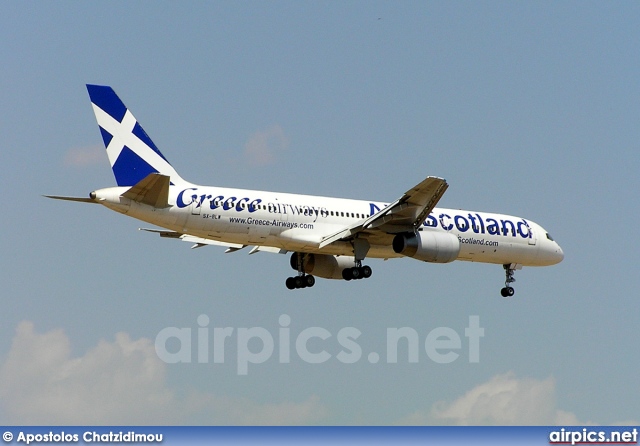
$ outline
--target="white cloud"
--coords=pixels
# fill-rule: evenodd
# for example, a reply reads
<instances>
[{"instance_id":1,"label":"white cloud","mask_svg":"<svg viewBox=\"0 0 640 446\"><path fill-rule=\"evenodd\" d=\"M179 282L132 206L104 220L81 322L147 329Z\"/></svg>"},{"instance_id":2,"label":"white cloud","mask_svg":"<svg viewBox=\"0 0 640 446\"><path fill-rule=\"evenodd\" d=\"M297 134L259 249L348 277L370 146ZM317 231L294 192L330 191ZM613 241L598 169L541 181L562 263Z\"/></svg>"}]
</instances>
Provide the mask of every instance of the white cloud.
<instances>
[{"instance_id":1,"label":"white cloud","mask_svg":"<svg viewBox=\"0 0 640 446\"><path fill-rule=\"evenodd\" d=\"M274 125L264 130L254 133L249 139L245 145L244 154L245 159L250 165L257 166L262 166L271 164L275 162L278 154L288 149L289 141L282 128L278 125Z\"/></svg>"},{"instance_id":2,"label":"white cloud","mask_svg":"<svg viewBox=\"0 0 640 446\"><path fill-rule=\"evenodd\" d=\"M76 148L72 148L67 151L64 157L64 164L68 166L79 167L83 167L107 163L107 157L104 148L97 146L87 146L89 147Z\"/></svg>"},{"instance_id":3,"label":"white cloud","mask_svg":"<svg viewBox=\"0 0 640 446\"><path fill-rule=\"evenodd\" d=\"M101 341L82 357L72 358L69 337L60 329L41 334L36 332L32 322L21 322L18 327L8 355L0 368L0 411L7 419L1 422L8 424L68 425L167 424L302 424L315 423L326 417L326 411L315 395L301 403L285 403L260 404L244 398L222 397L194 391L192 396L181 399L167 386L165 374L167 365L158 358L151 340L143 338L133 341L127 333L117 333L113 342Z\"/></svg>"},{"instance_id":4,"label":"white cloud","mask_svg":"<svg viewBox=\"0 0 640 446\"><path fill-rule=\"evenodd\" d=\"M513 372L495 376L485 383L479 385L452 402L438 402L428 411L418 411L401 420L400 424L489 425L580 425L593 424L579 421L575 414L557 409L555 381L552 377L542 380L527 378L516 378Z\"/></svg>"},{"instance_id":5,"label":"white cloud","mask_svg":"<svg viewBox=\"0 0 640 446\"><path fill-rule=\"evenodd\" d=\"M21 322L18 327L10 352L0 371L0 398L11 423L20 424L138 424L160 423L168 419L170 403L175 399L172 394L164 385L165 366L157 357L152 343L144 338L133 342L126 333L118 333L112 343L101 341L82 357L72 358L70 354L70 341L61 329L42 334L35 333L32 322Z\"/></svg>"}]
</instances>

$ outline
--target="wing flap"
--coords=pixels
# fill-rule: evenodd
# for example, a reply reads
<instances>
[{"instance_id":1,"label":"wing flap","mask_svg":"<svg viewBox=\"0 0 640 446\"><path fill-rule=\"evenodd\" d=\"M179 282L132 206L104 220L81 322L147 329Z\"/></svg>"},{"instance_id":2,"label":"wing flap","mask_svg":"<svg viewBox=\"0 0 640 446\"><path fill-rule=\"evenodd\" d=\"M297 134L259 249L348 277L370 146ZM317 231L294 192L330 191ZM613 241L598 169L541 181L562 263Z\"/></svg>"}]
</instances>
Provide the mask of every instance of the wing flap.
<instances>
[{"instance_id":1,"label":"wing flap","mask_svg":"<svg viewBox=\"0 0 640 446\"><path fill-rule=\"evenodd\" d=\"M247 246L247 245L232 243L218 241L195 236L174 231L143 228L139 228L139 230L155 233L159 233L160 237L178 239L187 242L194 243L193 248L208 245L219 246L229 248L230 252L241 249Z\"/></svg>"},{"instance_id":2,"label":"wing flap","mask_svg":"<svg viewBox=\"0 0 640 446\"><path fill-rule=\"evenodd\" d=\"M254 254L258 252L265 252L279 254L286 254L290 251L288 251L284 249L275 247L267 246L261 246L257 245L259 246L254 246L249 253L249 255Z\"/></svg>"}]
</instances>

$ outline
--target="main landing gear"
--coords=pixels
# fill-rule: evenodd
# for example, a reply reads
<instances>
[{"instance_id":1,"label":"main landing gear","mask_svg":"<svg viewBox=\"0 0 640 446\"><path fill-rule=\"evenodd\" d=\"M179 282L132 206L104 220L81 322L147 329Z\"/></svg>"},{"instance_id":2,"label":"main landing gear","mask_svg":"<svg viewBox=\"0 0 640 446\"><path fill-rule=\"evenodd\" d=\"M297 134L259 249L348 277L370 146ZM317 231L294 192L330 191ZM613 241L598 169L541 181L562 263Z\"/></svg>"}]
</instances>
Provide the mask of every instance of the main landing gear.
<instances>
[{"instance_id":1,"label":"main landing gear","mask_svg":"<svg viewBox=\"0 0 640 446\"><path fill-rule=\"evenodd\" d=\"M371 267L367 265L362 266L361 261L357 261L355 266L351 268L345 268L342 272L342 276L345 281L364 279L371 277L372 273Z\"/></svg>"},{"instance_id":2,"label":"main landing gear","mask_svg":"<svg viewBox=\"0 0 640 446\"><path fill-rule=\"evenodd\" d=\"M306 274L304 271L304 254L300 253L295 253L291 258L291 264L292 268L298 270L298 275L294 277L287 278L285 282L286 286L289 290L305 288L314 286L316 281L314 276Z\"/></svg>"},{"instance_id":3,"label":"main landing gear","mask_svg":"<svg viewBox=\"0 0 640 446\"><path fill-rule=\"evenodd\" d=\"M311 275L304 274L293 277L286 278L286 287L291 290L296 289L311 287L315 286L315 277Z\"/></svg>"},{"instance_id":4,"label":"main landing gear","mask_svg":"<svg viewBox=\"0 0 640 446\"><path fill-rule=\"evenodd\" d=\"M364 260L370 248L370 244L366 239L360 238L356 238L351 242L353 247L355 266L350 268L343 269L342 274L343 279L347 281L354 280L365 279L371 277L372 273L372 269L367 265L362 266L362 260Z\"/></svg>"},{"instance_id":5,"label":"main landing gear","mask_svg":"<svg viewBox=\"0 0 640 446\"><path fill-rule=\"evenodd\" d=\"M517 264L504 264L503 267L505 271L505 287L501 288L501 293L502 297L511 297L515 294L515 290L510 284L514 283L517 280L514 278L515 270L520 268L521 270L522 266Z\"/></svg>"}]
</instances>

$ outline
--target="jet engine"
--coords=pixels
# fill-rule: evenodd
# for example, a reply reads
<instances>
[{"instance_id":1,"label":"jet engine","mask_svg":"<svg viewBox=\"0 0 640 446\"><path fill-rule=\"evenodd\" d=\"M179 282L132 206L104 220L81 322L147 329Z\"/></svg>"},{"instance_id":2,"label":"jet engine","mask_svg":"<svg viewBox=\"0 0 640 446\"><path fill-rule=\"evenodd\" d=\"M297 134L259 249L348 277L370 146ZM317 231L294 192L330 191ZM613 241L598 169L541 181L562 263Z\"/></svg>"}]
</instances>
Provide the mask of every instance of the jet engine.
<instances>
[{"instance_id":1,"label":"jet engine","mask_svg":"<svg viewBox=\"0 0 640 446\"><path fill-rule=\"evenodd\" d=\"M319 277L329 279L343 279L342 271L347 268L352 268L354 265L354 258L347 256L337 256L322 254L303 254L304 258L304 272ZM298 254L294 252L291 257L290 265L294 270L298 270Z\"/></svg>"},{"instance_id":2,"label":"jet engine","mask_svg":"<svg viewBox=\"0 0 640 446\"><path fill-rule=\"evenodd\" d=\"M417 233L400 233L395 236L392 244L394 252L423 261L437 263L448 263L456 260L460 250L460 244L458 238L452 234L443 232L427 231L420 231Z\"/></svg>"}]
</instances>

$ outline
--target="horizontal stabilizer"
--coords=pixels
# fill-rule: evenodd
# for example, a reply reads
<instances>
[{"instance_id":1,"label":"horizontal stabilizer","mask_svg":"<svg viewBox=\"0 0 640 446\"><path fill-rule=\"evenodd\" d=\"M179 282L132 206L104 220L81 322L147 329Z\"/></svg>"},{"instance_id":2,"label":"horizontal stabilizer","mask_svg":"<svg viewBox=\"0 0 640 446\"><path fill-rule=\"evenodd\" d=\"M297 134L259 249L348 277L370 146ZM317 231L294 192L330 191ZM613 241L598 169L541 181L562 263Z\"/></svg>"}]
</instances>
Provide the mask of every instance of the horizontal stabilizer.
<instances>
[{"instance_id":1,"label":"horizontal stabilizer","mask_svg":"<svg viewBox=\"0 0 640 446\"><path fill-rule=\"evenodd\" d=\"M58 200L71 201L79 202L92 203L97 204L97 202L91 198L77 197L54 196L49 195L44 195L44 198L45 197Z\"/></svg>"},{"instance_id":2,"label":"horizontal stabilizer","mask_svg":"<svg viewBox=\"0 0 640 446\"><path fill-rule=\"evenodd\" d=\"M143 179L125 192L122 196L137 202L149 205L155 208L169 208L168 199L170 180L169 176L156 173L151 173Z\"/></svg>"}]
</instances>

